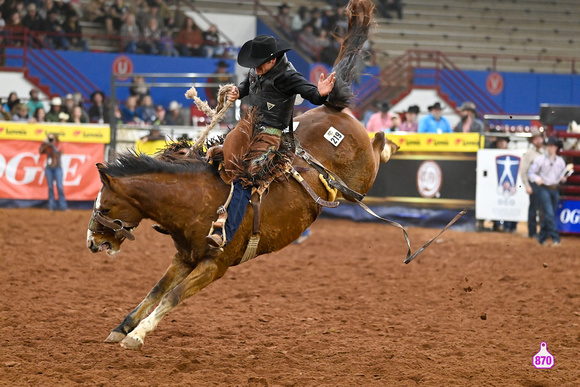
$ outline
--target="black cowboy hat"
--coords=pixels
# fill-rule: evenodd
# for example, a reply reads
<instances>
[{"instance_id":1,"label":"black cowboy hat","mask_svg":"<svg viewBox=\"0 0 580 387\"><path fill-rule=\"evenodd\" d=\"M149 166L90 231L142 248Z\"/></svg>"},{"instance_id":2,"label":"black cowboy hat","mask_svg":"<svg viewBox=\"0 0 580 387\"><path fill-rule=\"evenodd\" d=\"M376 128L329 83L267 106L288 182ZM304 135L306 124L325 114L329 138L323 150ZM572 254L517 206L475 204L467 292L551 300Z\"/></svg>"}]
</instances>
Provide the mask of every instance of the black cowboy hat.
<instances>
[{"instance_id":1,"label":"black cowboy hat","mask_svg":"<svg viewBox=\"0 0 580 387\"><path fill-rule=\"evenodd\" d=\"M428 111L430 111L434 109L441 110L442 110L442 106L441 106L440 102L437 102L432 105L428 107Z\"/></svg>"},{"instance_id":2,"label":"black cowboy hat","mask_svg":"<svg viewBox=\"0 0 580 387\"><path fill-rule=\"evenodd\" d=\"M545 145L550 145L557 146L559 149L561 146L561 144L556 137L552 136L549 136L545 141Z\"/></svg>"},{"instance_id":3,"label":"black cowboy hat","mask_svg":"<svg viewBox=\"0 0 580 387\"><path fill-rule=\"evenodd\" d=\"M410 113L419 114L420 110L419 106L417 105L410 105L405 113Z\"/></svg>"},{"instance_id":4,"label":"black cowboy hat","mask_svg":"<svg viewBox=\"0 0 580 387\"><path fill-rule=\"evenodd\" d=\"M273 59L290 50L292 47L286 42L267 35L260 35L245 43L240 50L237 59L238 64L243 67L250 68L256 68L269 60Z\"/></svg>"}]
</instances>

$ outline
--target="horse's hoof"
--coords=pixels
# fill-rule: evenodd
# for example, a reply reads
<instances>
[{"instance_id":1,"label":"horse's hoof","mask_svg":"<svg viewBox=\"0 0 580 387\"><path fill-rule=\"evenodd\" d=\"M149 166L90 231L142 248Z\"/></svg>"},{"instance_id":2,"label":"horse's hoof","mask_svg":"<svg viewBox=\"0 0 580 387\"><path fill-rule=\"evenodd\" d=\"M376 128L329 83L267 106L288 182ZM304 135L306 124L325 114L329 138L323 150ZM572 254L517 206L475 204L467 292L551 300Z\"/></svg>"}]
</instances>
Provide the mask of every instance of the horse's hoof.
<instances>
[{"instance_id":1,"label":"horse's hoof","mask_svg":"<svg viewBox=\"0 0 580 387\"><path fill-rule=\"evenodd\" d=\"M117 343L123 340L126 336L126 335L120 332L112 331L105 340L105 343Z\"/></svg>"},{"instance_id":2,"label":"horse's hoof","mask_svg":"<svg viewBox=\"0 0 580 387\"><path fill-rule=\"evenodd\" d=\"M140 350L142 348L143 344L143 343L140 339L136 339L129 336L126 336L120 343L121 346L126 349L136 350Z\"/></svg>"}]
</instances>

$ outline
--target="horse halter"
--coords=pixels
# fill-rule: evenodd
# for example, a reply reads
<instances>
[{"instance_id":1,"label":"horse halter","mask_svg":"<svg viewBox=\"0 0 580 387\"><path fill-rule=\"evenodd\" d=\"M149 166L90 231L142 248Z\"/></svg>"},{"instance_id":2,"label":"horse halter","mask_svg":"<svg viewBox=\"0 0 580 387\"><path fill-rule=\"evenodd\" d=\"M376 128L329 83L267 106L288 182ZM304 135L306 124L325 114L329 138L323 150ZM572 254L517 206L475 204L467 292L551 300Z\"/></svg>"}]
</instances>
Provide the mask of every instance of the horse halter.
<instances>
[{"instance_id":1,"label":"horse halter","mask_svg":"<svg viewBox=\"0 0 580 387\"><path fill-rule=\"evenodd\" d=\"M117 239L126 238L130 240L136 240L131 231L139 225L139 223L135 223L125 222L119 219L112 219L101 213L101 211L94 209L89 224L88 229L92 232L102 234L104 234L108 229L112 231Z\"/></svg>"}]
</instances>

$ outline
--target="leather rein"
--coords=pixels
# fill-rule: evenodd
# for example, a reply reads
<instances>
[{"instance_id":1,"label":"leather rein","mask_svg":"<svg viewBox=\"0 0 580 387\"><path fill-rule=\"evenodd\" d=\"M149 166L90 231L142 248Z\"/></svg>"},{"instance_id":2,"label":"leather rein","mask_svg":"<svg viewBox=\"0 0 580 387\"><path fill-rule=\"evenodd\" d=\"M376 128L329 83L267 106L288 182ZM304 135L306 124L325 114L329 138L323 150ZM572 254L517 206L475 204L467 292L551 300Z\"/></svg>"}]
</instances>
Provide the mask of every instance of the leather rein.
<instances>
[{"instance_id":1,"label":"leather rein","mask_svg":"<svg viewBox=\"0 0 580 387\"><path fill-rule=\"evenodd\" d=\"M94 209L88 228L91 232L102 234L108 231L112 231L117 239L126 238L133 241L135 238L132 232L140 223L125 222L119 219L112 219L101 213L101 211Z\"/></svg>"},{"instance_id":2,"label":"leather rein","mask_svg":"<svg viewBox=\"0 0 580 387\"><path fill-rule=\"evenodd\" d=\"M347 197L351 198L362 208L368 213L374 217L385 222L389 225L393 226L402 230L408 249L404 262L405 264L409 263L422 252L444 232L462 216L467 212L467 208L463 210L450 221L436 236L426 243L414 253L412 253L409 236L405 228L400 224L391 220L382 217L377 214L365 204L361 202L365 195L357 192L348 187L344 181L334 173L328 169L320 162L305 150L297 143L295 154L304 160L321 174L331 187L335 188Z\"/></svg>"}]
</instances>

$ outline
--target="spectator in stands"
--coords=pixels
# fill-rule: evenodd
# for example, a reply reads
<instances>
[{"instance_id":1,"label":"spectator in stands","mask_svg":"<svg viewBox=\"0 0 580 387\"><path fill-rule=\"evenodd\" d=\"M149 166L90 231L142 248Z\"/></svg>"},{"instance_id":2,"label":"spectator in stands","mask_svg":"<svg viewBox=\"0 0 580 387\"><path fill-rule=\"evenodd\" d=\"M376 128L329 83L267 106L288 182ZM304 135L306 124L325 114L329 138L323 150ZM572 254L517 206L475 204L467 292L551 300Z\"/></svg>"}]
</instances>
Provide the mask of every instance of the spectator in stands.
<instances>
[{"instance_id":1,"label":"spectator in stands","mask_svg":"<svg viewBox=\"0 0 580 387\"><path fill-rule=\"evenodd\" d=\"M131 85L129 89L130 95L138 97L139 102L144 96L150 95L150 88L146 85L145 78L141 76L133 76Z\"/></svg>"},{"instance_id":2,"label":"spectator in stands","mask_svg":"<svg viewBox=\"0 0 580 387\"><path fill-rule=\"evenodd\" d=\"M44 108L45 107L38 107L35 111L32 118L29 121L29 122L34 123L40 123L47 122L46 119L46 112Z\"/></svg>"},{"instance_id":3,"label":"spectator in stands","mask_svg":"<svg viewBox=\"0 0 580 387\"><path fill-rule=\"evenodd\" d=\"M139 116L136 110L137 108L137 96L130 96L125 100L125 105L120 108L122 115L122 122L126 124L129 123L139 123L142 121Z\"/></svg>"},{"instance_id":4,"label":"spectator in stands","mask_svg":"<svg viewBox=\"0 0 580 387\"><path fill-rule=\"evenodd\" d=\"M292 18L290 14L290 6L286 3L282 3L278 8L278 12L275 17L278 24L285 33L289 36L291 36L291 22Z\"/></svg>"},{"instance_id":5,"label":"spectator in stands","mask_svg":"<svg viewBox=\"0 0 580 387\"><path fill-rule=\"evenodd\" d=\"M42 2L41 1L37 11L40 16L43 20L47 20L49 16L50 12L52 12L56 13L57 17L60 17L60 11L61 13L60 7L55 4L53 0L46 0Z\"/></svg>"},{"instance_id":6,"label":"spectator in stands","mask_svg":"<svg viewBox=\"0 0 580 387\"><path fill-rule=\"evenodd\" d=\"M101 91L96 91L92 93L91 98L91 105L88 112L89 121L93 123L109 123L108 115L109 116L108 108L105 102L105 94Z\"/></svg>"},{"instance_id":7,"label":"spectator in stands","mask_svg":"<svg viewBox=\"0 0 580 387\"><path fill-rule=\"evenodd\" d=\"M314 35L318 35L320 31L322 28L322 15L321 11L318 7L314 7L310 12L310 19L308 23L306 24L310 24L313 28Z\"/></svg>"},{"instance_id":8,"label":"spectator in stands","mask_svg":"<svg viewBox=\"0 0 580 387\"><path fill-rule=\"evenodd\" d=\"M312 24L308 23L303 27L302 31L298 34L297 38L298 42L298 47L305 53L313 60L318 61L320 57L320 52L322 51L322 47L318 47L316 43L317 37L314 32L314 28Z\"/></svg>"},{"instance_id":9,"label":"spectator in stands","mask_svg":"<svg viewBox=\"0 0 580 387\"><path fill-rule=\"evenodd\" d=\"M108 39L115 38L119 33L119 31L115 28L112 17L108 16L106 16L104 22L104 29L105 27L104 34Z\"/></svg>"},{"instance_id":10,"label":"spectator in stands","mask_svg":"<svg viewBox=\"0 0 580 387\"><path fill-rule=\"evenodd\" d=\"M399 131L410 132L417 132L418 128L418 124L417 117L420 111L419 106L415 105L411 105L405 113L405 121L399 126Z\"/></svg>"},{"instance_id":11,"label":"spectator in stands","mask_svg":"<svg viewBox=\"0 0 580 387\"><path fill-rule=\"evenodd\" d=\"M164 31L159 27L158 22L156 18L150 18L147 25L143 31L144 45L145 53L155 55L160 54L166 56L168 55L168 49L163 39L164 37Z\"/></svg>"},{"instance_id":12,"label":"spectator in stands","mask_svg":"<svg viewBox=\"0 0 580 387\"><path fill-rule=\"evenodd\" d=\"M30 116L33 116L37 108L44 108L44 104L39 100L39 90L35 88L34 88L29 91L30 98L27 104Z\"/></svg>"},{"instance_id":13,"label":"spectator in stands","mask_svg":"<svg viewBox=\"0 0 580 387\"><path fill-rule=\"evenodd\" d=\"M6 104L2 104L0 98L0 120L5 121L9 121L11 118L10 114L7 110L6 112Z\"/></svg>"},{"instance_id":14,"label":"spectator in stands","mask_svg":"<svg viewBox=\"0 0 580 387\"><path fill-rule=\"evenodd\" d=\"M74 11L69 13L67 18L65 22L62 27L66 35L65 36L69 43L69 48L79 49L83 51L88 51L88 44L83 38L81 25L80 25L76 11Z\"/></svg>"},{"instance_id":15,"label":"spectator in stands","mask_svg":"<svg viewBox=\"0 0 580 387\"><path fill-rule=\"evenodd\" d=\"M336 11L336 8L330 5L328 5L323 8L322 21L322 29L326 31L331 34L335 33L336 25L338 19L338 15Z\"/></svg>"},{"instance_id":16,"label":"spectator in stands","mask_svg":"<svg viewBox=\"0 0 580 387\"><path fill-rule=\"evenodd\" d=\"M204 56L203 43L204 45L204 39L202 30L197 26L192 18L187 18L178 34L176 41L176 45L181 56L198 56L196 57Z\"/></svg>"},{"instance_id":17,"label":"spectator in stands","mask_svg":"<svg viewBox=\"0 0 580 387\"><path fill-rule=\"evenodd\" d=\"M392 125L392 115L389 111L392 106L388 101L384 101L379 104L379 112L375 113L370 117L366 127L366 130L371 133L382 131L386 133Z\"/></svg>"},{"instance_id":18,"label":"spectator in stands","mask_svg":"<svg viewBox=\"0 0 580 387\"><path fill-rule=\"evenodd\" d=\"M126 21L128 13L128 7L123 0L115 0L111 6L108 11L108 15L110 15L113 19L113 23L116 29L120 29L121 27Z\"/></svg>"},{"instance_id":19,"label":"spectator in stands","mask_svg":"<svg viewBox=\"0 0 580 387\"><path fill-rule=\"evenodd\" d=\"M149 7L149 11L147 15L145 15L144 23L145 21L145 26L149 24L149 20L153 18L157 20L158 26L161 28L165 28L165 24L163 19L159 13L159 9L158 5L154 2L150 2L148 3Z\"/></svg>"},{"instance_id":20,"label":"spectator in stands","mask_svg":"<svg viewBox=\"0 0 580 387\"><path fill-rule=\"evenodd\" d=\"M91 0L89 4L85 8L86 16L87 14L87 19L93 22L97 23L104 24L107 17L109 17L113 20L112 16L109 14L109 10L106 3L106 0ZM53 1L51 0L47 0L47 5L49 1ZM118 28L116 25L115 27L117 30Z\"/></svg>"},{"instance_id":21,"label":"spectator in stands","mask_svg":"<svg viewBox=\"0 0 580 387\"><path fill-rule=\"evenodd\" d=\"M148 135L144 136L139 140L143 143L145 143L149 141L154 141L165 140L165 135L162 134L159 128L155 127L149 131Z\"/></svg>"},{"instance_id":22,"label":"spectator in stands","mask_svg":"<svg viewBox=\"0 0 580 387\"><path fill-rule=\"evenodd\" d=\"M68 95L67 93L64 99L64 106L62 107L62 111L63 111L70 115L68 116L72 115L73 109L75 105L75 102L73 94L69 93Z\"/></svg>"},{"instance_id":23,"label":"spectator in stands","mask_svg":"<svg viewBox=\"0 0 580 387\"><path fill-rule=\"evenodd\" d=\"M75 105L73 108L72 113L70 117L68 122L79 124L89 123L88 122L88 121L83 113L83 110L81 106Z\"/></svg>"},{"instance_id":24,"label":"spectator in stands","mask_svg":"<svg viewBox=\"0 0 580 387\"><path fill-rule=\"evenodd\" d=\"M24 42L24 27L22 23L21 17L19 12L15 12L11 14L10 19L9 27L10 27L10 35L9 44L16 46L22 46Z\"/></svg>"},{"instance_id":25,"label":"spectator in stands","mask_svg":"<svg viewBox=\"0 0 580 387\"><path fill-rule=\"evenodd\" d=\"M26 9L27 9L26 15L22 18L22 25L32 31L38 32L42 32L44 29L44 19L39 15L37 11L37 7L35 3L29 3Z\"/></svg>"},{"instance_id":26,"label":"spectator in stands","mask_svg":"<svg viewBox=\"0 0 580 387\"><path fill-rule=\"evenodd\" d=\"M120 29L121 43L124 52L131 54L136 54L140 44L141 33L135 21L135 15L130 13L126 16L126 20Z\"/></svg>"},{"instance_id":27,"label":"spectator in stands","mask_svg":"<svg viewBox=\"0 0 580 387\"><path fill-rule=\"evenodd\" d=\"M304 26L310 21L310 14L308 8L305 6L300 6L298 12L292 17L291 26L292 35L296 36L302 31Z\"/></svg>"},{"instance_id":28,"label":"spectator in stands","mask_svg":"<svg viewBox=\"0 0 580 387\"><path fill-rule=\"evenodd\" d=\"M484 133L484 124L481 120L477 118L476 111L476 106L473 102L465 101L458 109L461 117L461 121L454 127L454 132L461 132L465 133L469 132L474 133Z\"/></svg>"},{"instance_id":29,"label":"spectator in stands","mask_svg":"<svg viewBox=\"0 0 580 387\"><path fill-rule=\"evenodd\" d=\"M529 196L529 200L528 219L527 223L528 227L528 238L538 238L537 221L538 213L541 207L538 198L538 192L535 193L530 183L528 173L532 164L536 158L543 154L543 142L544 144L543 134L538 129L534 128L531 132L530 142L532 146L523 156L520 169L520 173L521 179Z\"/></svg>"},{"instance_id":30,"label":"spectator in stands","mask_svg":"<svg viewBox=\"0 0 580 387\"><path fill-rule=\"evenodd\" d=\"M171 29L175 28L175 23L174 14L167 4L164 0L153 0L153 4L157 5L158 10L157 12L163 23L163 27L166 29Z\"/></svg>"},{"instance_id":31,"label":"spectator in stands","mask_svg":"<svg viewBox=\"0 0 580 387\"><path fill-rule=\"evenodd\" d=\"M228 73L229 65L226 61L221 60L217 63L217 67L215 71L215 76L207 78L207 83L215 83L221 85L225 84L232 81L229 75L219 75ZM219 86L205 87L206 98L208 103L211 108L217 106L217 98L219 90Z\"/></svg>"},{"instance_id":32,"label":"spectator in stands","mask_svg":"<svg viewBox=\"0 0 580 387\"><path fill-rule=\"evenodd\" d=\"M64 30L59 20L59 16L56 10L53 9L49 11L47 19L45 22L45 26L46 36L45 41L47 45L51 48L56 49L68 49L70 42L66 39Z\"/></svg>"},{"instance_id":33,"label":"spectator in stands","mask_svg":"<svg viewBox=\"0 0 580 387\"><path fill-rule=\"evenodd\" d=\"M209 58L215 57L216 58L223 57L225 52L224 47L220 42L220 38L216 24L213 24L209 26L208 30L204 31L202 35L204 40L203 47L204 52L206 57Z\"/></svg>"},{"instance_id":34,"label":"spectator in stands","mask_svg":"<svg viewBox=\"0 0 580 387\"><path fill-rule=\"evenodd\" d=\"M442 116L442 108L441 103L437 102L428 107L429 114L421 119L418 126L418 133L453 133L449 122L446 118Z\"/></svg>"},{"instance_id":35,"label":"spectator in stands","mask_svg":"<svg viewBox=\"0 0 580 387\"><path fill-rule=\"evenodd\" d=\"M38 153L47 155L45 170L45 175L48 187L48 207L51 212L57 209L57 204L54 193L54 185L56 185L58 197L58 210L64 211L67 209L67 205L64 193L63 184L63 173L61 165L61 158L63 150L57 134L49 133L46 139L41 145Z\"/></svg>"},{"instance_id":36,"label":"spectator in stands","mask_svg":"<svg viewBox=\"0 0 580 387\"><path fill-rule=\"evenodd\" d=\"M392 123L390 127L386 132L393 132L400 131L401 119L400 115L398 114L393 114L391 119Z\"/></svg>"},{"instance_id":37,"label":"spectator in stands","mask_svg":"<svg viewBox=\"0 0 580 387\"><path fill-rule=\"evenodd\" d=\"M15 105L19 104L20 102L17 92L14 91L9 94L7 101L4 105L4 109L8 112L10 113Z\"/></svg>"},{"instance_id":38,"label":"spectator in stands","mask_svg":"<svg viewBox=\"0 0 580 387\"><path fill-rule=\"evenodd\" d=\"M26 104L22 103L21 103L13 107L12 121L25 122L29 121L28 120L28 108Z\"/></svg>"},{"instance_id":39,"label":"spectator in stands","mask_svg":"<svg viewBox=\"0 0 580 387\"><path fill-rule=\"evenodd\" d=\"M181 107L183 106L176 101L171 101L168 108L169 112L166 118L167 125L177 126L181 126L186 125L184 117L181 113Z\"/></svg>"},{"instance_id":40,"label":"spectator in stands","mask_svg":"<svg viewBox=\"0 0 580 387\"><path fill-rule=\"evenodd\" d=\"M157 105L156 108L156 117L154 121L151 123L154 125L167 125L166 115L166 111L164 107L161 105Z\"/></svg>"},{"instance_id":41,"label":"spectator in stands","mask_svg":"<svg viewBox=\"0 0 580 387\"><path fill-rule=\"evenodd\" d=\"M60 121L58 116L62 111L62 101L60 97L53 97L51 101L51 107L49 111L46 116L46 121L51 122L58 122Z\"/></svg>"},{"instance_id":42,"label":"spectator in stands","mask_svg":"<svg viewBox=\"0 0 580 387\"><path fill-rule=\"evenodd\" d=\"M552 247L560 246L561 242L557 227L557 214L559 199L559 195L558 184L566 182L566 164L563 158L556 154L561 145L555 137L549 137L545 143L546 152L535 159L528 173L529 180L532 186L534 192L538 192L538 197L544 212L544 217L541 223L538 241L540 245L544 245L549 237L552 239Z\"/></svg>"},{"instance_id":43,"label":"spectator in stands","mask_svg":"<svg viewBox=\"0 0 580 387\"><path fill-rule=\"evenodd\" d=\"M151 95L145 95L141 100L140 105L136 108L136 112L140 119L147 124L153 123L156 119L156 111Z\"/></svg>"}]
</instances>

